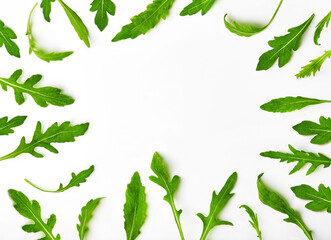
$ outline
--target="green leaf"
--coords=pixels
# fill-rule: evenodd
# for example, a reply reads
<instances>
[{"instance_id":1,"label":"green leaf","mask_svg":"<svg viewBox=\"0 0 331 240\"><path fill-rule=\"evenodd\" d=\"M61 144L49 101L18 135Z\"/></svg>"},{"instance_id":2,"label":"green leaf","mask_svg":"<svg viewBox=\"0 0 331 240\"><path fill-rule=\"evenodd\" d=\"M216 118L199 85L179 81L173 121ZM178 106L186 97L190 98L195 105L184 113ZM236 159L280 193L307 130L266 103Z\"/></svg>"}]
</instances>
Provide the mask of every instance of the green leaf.
<instances>
[{"instance_id":1,"label":"green leaf","mask_svg":"<svg viewBox=\"0 0 331 240\"><path fill-rule=\"evenodd\" d=\"M155 152L152 160L151 167L152 171L157 175L155 176L150 176L150 180L165 189L166 193L166 194L163 199L170 204L175 220L178 229L182 240L184 240L184 237L180 221L180 215L182 212L182 210L177 210L174 201L174 197L175 193L178 188L180 181L180 177L176 175L175 175L171 180L169 175L168 170L163 160L160 155L156 152Z\"/></svg>"},{"instance_id":2,"label":"green leaf","mask_svg":"<svg viewBox=\"0 0 331 240\"><path fill-rule=\"evenodd\" d=\"M62 90L57 88L51 87L47 87L35 88L34 86L41 81L42 76L38 74L34 75L29 78L23 83L17 83L18 80L22 74L22 69L15 71L8 79L4 78L0 78L0 84L3 90L6 91L8 87L12 87L15 94L15 98L16 102L20 105L25 102L25 98L23 93L29 94L40 107L46 107L50 104L57 106L64 106L72 104L75 100L69 96L65 95L61 93Z\"/></svg>"},{"instance_id":3,"label":"green leaf","mask_svg":"<svg viewBox=\"0 0 331 240\"><path fill-rule=\"evenodd\" d=\"M249 222L254 229L255 229L257 234L258 234L257 237L261 240L262 240L261 231L259 228L258 216L254 212L250 207L246 205L242 205L241 207L240 205L240 208L244 208L250 217L252 219Z\"/></svg>"},{"instance_id":4,"label":"green leaf","mask_svg":"<svg viewBox=\"0 0 331 240\"><path fill-rule=\"evenodd\" d=\"M317 212L327 210L328 213L331 213L331 189L328 187L326 187L322 184L320 184L317 192L315 189L308 185L303 184L303 185L292 187L291 189L298 198L306 200L310 200L310 202L304 206L308 209Z\"/></svg>"},{"instance_id":5,"label":"green leaf","mask_svg":"<svg viewBox=\"0 0 331 240\"><path fill-rule=\"evenodd\" d=\"M280 162L288 162L286 163L298 162L297 164L292 170L289 174L292 174L300 170L305 164L310 163L311 167L308 169L307 174L308 175L315 171L318 166L323 165L324 165L324 168L329 167L331 163L331 159L320 153L316 154L314 153L296 150L295 148L290 145L289 144L289 149L290 149L292 153L286 153L273 151L263 152L259 155L270 158L275 159L280 159Z\"/></svg>"},{"instance_id":6,"label":"green leaf","mask_svg":"<svg viewBox=\"0 0 331 240\"><path fill-rule=\"evenodd\" d=\"M226 28L231 32L238 35L238 36L249 37L250 37L262 31L268 27L272 22L278 12L279 9L282 4L283 0L281 0L277 8L269 22L268 21L267 25L263 26L250 23L239 22L234 20L229 21L226 21L226 18L227 14L225 14L224 19L224 23Z\"/></svg>"},{"instance_id":7,"label":"green leaf","mask_svg":"<svg viewBox=\"0 0 331 240\"><path fill-rule=\"evenodd\" d=\"M67 5L61 0L58 0L58 1L61 5L66 13L71 24L74 28L79 37L85 44L89 49L90 45L89 40L89 35L87 27L85 25L82 20L77 14L76 12L75 12Z\"/></svg>"},{"instance_id":8,"label":"green leaf","mask_svg":"<svg viewBox=\"0 0 331 240\"><path fill-rule=\"evenodd\" d=\"M95 23L98 27L100 31L102 31L107 27L108 23L108 17L107 13L113 16L115 15L116 7L114 3L110 0L94 0L92 1L90 10L91 12L95 12L96 10Z\"/></svg>"},{"instance_id":9,"label":"green leaf","mask_svg":"<svg viewBox=\"0 0 331 240\"><path fill-rule=\"evenodd\" d=\"M12 39L17 39L17 37L14 31L11 29L5 26L5 25L0 19L0 49L4 44L8 53L13 56L20 58L20 52L19 48L16 43L11 40Z\"/></svg>"},{"instance_id":10,"label":"green leaf","mask_svg":"<svg viewBox=\"0 0 331 240\"><path fill-rule=\"evenodd\" d=\"M174 0L154 0L154 2L148 5L146 10L138 15L131 18L131 23L122 27L121 31L111 40L114 42L129 38L134 39L140 35L147 33L151 29L155 27L162 18L165 20L173 4Z\"/></svg>"},{"instance_id":11,"label":"green leaf","mask_svg":"<svg viewBox=\"0 0 331 240\"><path fill-rule=\"evenodd\" d=\"M292 55L292 51L297 51L300 45L301 39L314 17L314 13L307 21L300 25L296 27L289 29L287 35L276 37L272 40L268 42L269 46L273 48L273 49L266 52L260 56L258 64L256 69L257 71L262 70L266 70L270 68L275 62L278 58L278 67L282 67L287 64L290 60Z\"/></svg>"},{"instance_id":12,"label":"green leaf","mask_svg":"<svg viewBox=\"0 0 331 240\"><path fill-rule=\"evenodd\" d=\"M321 45L318 42L319 39L322 31L324 28L325 27L327 28L329 24L331 17L331 11L317 24L316 29L314 35L314 43L317 45Z\"/></svg>"},{"instance_id":13,"label":"green leaf","mask_svg":"<svg viewBox=\"0 0 331 240\"><path fill-rule=\"evenodd\" d=\"M28 116L17 116L8 121L8 117L6 116L7 117L0 118L0 135L7 135L11 133L14 133L14 129L13 131L12 128L20 126L23 124L27 117Z\"/></svg>"},{"instance_id":14,"label":"green leaf","mask_svg":"<svg viewBox=\"0 0 331 240\"><path fill-rule=\"evenodd\" d=\"M87 123L82 124L73 126L68 121L61 124L55 123L44 132L46 133L42 133L41 127L41 123L38 121L33 137L30 143L26 143L25 137L22 137L21 141L18 147L12 153L8 154L0 159L0 161L8 159L13 158L23 153L29 153L35 157L39 158L43 158L43 155L35 151L35 147L42 147L53 153L58 153L57 149L50 144L55 143L74 142L76 137L84 135L88 128L89 124Z\"/></svg>"},{"instance_id":15,"label":"green leaf","mask_svg":"<svg viewBox=\"0 0 331 240\"><path fill-rule=\"evenodd\" d=\"M237 174L235 171L227 180L225 184L221 190L217 195L215 191L213 191L212 198L210 205L210 211L207 217L202 214L203 213L198 213L197 216L202 220L203 224L203 229L202 234L200 238L200 240L205 240L208 234L211 229L218 225L233 225L232 223L227 221L219 220L218 216L223 209L231 198L233 197L234 193L231 193L237 180Z\"/></svg>"},{"instance_id":16,"label":"green leaf","mask_svg":"<svg viewBox=\"0 0 331 240\"><path fill-rule=\"evenodd\" d=\"M63 60L65 58L69 56L73 53L73 51L61 52L48 52L39 47L33 35L32 30L32 24L31 17L34 10L37 5L37 3L32 9L29 16L28 20L27 31L26 35L28 36L29 42L29 53L30 55L33 51L35 55L42 60L46 61L46 62Z\"/></svg>"},{"instance_id":17,"label":"green leaf","mask_svg":"<svg viewBox=\"0 0 331 240\"><path fill-rule=\"evenodd\" d=\"M45 236L38 240L60 240L61 238L58 233L55 238L52 232L56 222L56 217L53 213L50 217L45 223L41 216L41 208L38 202L35 200L30 201L22 192L11 189L8 192L10 197L14 202L14 207L19 214L34 222L23 226L22 228L25 232L32 233L42 232Z\"/></svg>"},{"instance_id":18,"label":"green leaf","mask_svg":"<svg viewBox=\"0 0 331 240\"><path fill-rule=\"evenodd\" d=\"M103 198L98 198L96 199L92 199L81 209L81 213L79 216L79 224L77 224L77 229L79 234L79 238L80 240L84 240L89 230L89 226L88 225L91 220L92 219L94 210L96 209L100 202Z\"/></svg>"},{"instance_id":19,"label":"green leaf","mask_svg":"<svg viewBox=\"0 0 331 240\"><path fill-rule=\"evenodd\" d=\"M140 177L138 172L135 172L131 179L131 182L127 185L126 196L126 202L124 205L124 220L125 218L124 227L126 232L127 240L133 240L137 238L140 233L140 230L144 223L146 219L147 215L147 207L145 189L141 182Z\"/></svg>"},{"instance_id":20,"label":"green leaf","mask_svg":"<svg viewBox=\"0 0 331 240\"><path fill-rule=\"evenodd\" d=\"M322 65L326 59L331 57L331 51L325 51L325 53L321 56L315 59L312 60L311 59L309 64L305 65L299 73L295 75L299 80L299 78L310 77L312 73L314 77L317 71L320 71Z\"/></svg>"},{"instance_id":21,"label":"green leaf","mask_svg":"<svg viewBox=\"0 0 331 240\"><path fill-rule=\"evenodd\" d=\"M275 99L271 100L271 101L260 106L261 109L265 111L272 112L276 113L276 112L280 113L291 112L297 110L299 110L305 107L310 105L314 105L324 103L330 103L331 101L326 100L322 100L309 98L299 96L297 97L287 97Z\"/></svg>"},{"instance_id":22,"label":"green leaf","mask_svg":"<svg viewBox=\"0 0 331 240\"><path fill-rule=\"evenodd\" d=\"M292 209L283 196L278 193L264 184L261 178L263 174L259 174L257 181L257 185L259 196L260 201L264 204L272 208L277 211L282 213L288 215L288 218L284 219L285 222L297 224L296 225L301 228L309 240L313 240L312 233L303 221L300 215L296 210Z\"/></svg>"},{"instance_id":23,"label":"green leaf","mask_svg":"<svg viewBox=\"0 0 331 240\"><path fill-rule=\"evenodd\" d=\"M64 187L62 183L60 184L58 189L56 190L45 190L38 187L34 184L29 181L30 180L25 179L26 182L37 189L44 192L55 193L63 192L71 188L72 187L79 187L81 183L85 183L86 182L88 177L91 175L94 170L94 166L92 165L90 168L83 171L76 175L77 174L73 173L71 175L72 178L68 184Z\"/></svg>"},{"instance_id":24,"label":"green leaf","mask_svg":"<svg viewBox=\"0 0 331 240\"><path fill-rule=\"evenodd\" d=\"M204 15L208 12L213 5L216 0L193 0L192 3L191 3L188 5L181 11L180 16L193 15L201 11L201 14Z\"/></svg>"},{"instance_id":25,"label":"green leaf","mask_svg":"<svg viewBox=\"0 0 331 240\"><path fill-rule=\"evenodd\" d=\"M50 22L51 5L52 2L55 2L55 0L42 0L42 1L40 5L40 6L43 10L44 19L48 22Z\"/></svg>"},{"instance_id":26,"label":"green leaf","mask_svg":"<svg viewBox=\"0 0 331 240\"><path fill-rule=\"evenodd\" d=\"M310 121L304 121L294 126L293 125L293 129L299 133L301 135L308 136L312 135L316 135L316 136L312 138L311 143L316 144L323 144L327 143L331 141L331 119L329 118L326 119L325 117L321 116L319 120L320 124Z\"/></svg>"}]
</instances>

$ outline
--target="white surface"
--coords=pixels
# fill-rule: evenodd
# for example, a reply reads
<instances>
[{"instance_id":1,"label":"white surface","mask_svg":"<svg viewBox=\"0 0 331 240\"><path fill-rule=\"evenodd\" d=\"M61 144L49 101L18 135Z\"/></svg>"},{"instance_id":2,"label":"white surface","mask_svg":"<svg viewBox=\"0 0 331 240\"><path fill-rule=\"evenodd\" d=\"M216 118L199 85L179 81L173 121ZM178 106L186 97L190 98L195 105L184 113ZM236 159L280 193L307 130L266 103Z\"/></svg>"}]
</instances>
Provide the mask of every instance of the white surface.
<instances>
[{"instance_id":1,"label":"white surface","mask_svg":"<svg viewBox=\"0 0 331 240\"><path fill-rule=\"evenodd\" d=\"M30 96L22 106L16 105L12 90L0 92L1 116L28 115L26 123L15 130L15 134L0 137L0 155L4 155L16 148L22 136L32 137L36 122L40 119L45 129L55 122L71 121L76 124L90 121L90 128L85 136L77 138L76 143L54 144L60 153L56 155L41 149L46 156L42 159L37 159L27 154L0 163L0 213L0 240L36 240L40 235L24 233L20 227L29 222L14 210L6 190L13 188L24 192L29 198L38 200L42 208L42 216L47 217L53 212L57 215L57 223L53 233L60 233L63 240L78 239L76 228L81 207L91 198L105 197L95 214L87 240L126 239L123 224L123 208L126 186L135 170L139 172L146 189L148 204L148 218L138 239L151 240L180 239L169 205L163 200L164 190L147 179L152 173L149 167L154 151L158 151L169 164L171 175L178 174L182 180L175 200L178 208L184 209L181 219L186 240L199 239L203 225L195 214L199 212L208 214L212 190L220 190L229 175L236 170L239 175L234 196L221 214L221 219L233 222L234 226L216 227L209 236L209 240L256 240L256 234L248 222L248 215L238 206L245 204L251 206L258 214L263 237L267 240L297 240L306 239L302 231L293 224L284 223L285 216L262 204L258 199L256 179L261 172L265 172L263 180L286 197L293 208L299 210L308 227L312 229L315 240L330 240L330 215L324 212L320 213L311 212L303 207L307 202L296 198L289 188L306 182L316 188L320 182L330 186L330 169L319 169L309 176L304 176L308 167L293 175L287 175L294 165L260 157L258 153L269 150L286 150L289 143L299 149L330 155L329 145L315 146L310 144L310 138L298 135L291 127L304 120L317 120L321 115L329 117L331 106L327 104L314 106L288 114L272 114L259 109L260 105L274 98L298 95L323 99L331 99L330 62L326 61L317 77L298 80L294 77L301 67L330 48L331 29L324 30L320 40L322 46L316 47L312 41L315 25L330 9L331 1L310 1L306 0L284 1L276 20L262 33L250 38L242 38L232 34L224 26L222 18L226 12L238 19L267 22L279 2L268 0L218 0L208 14L182 17L178 14L191 0L176 1L166 21L161 21L155 29L136 39L111 43L111 39L131 17L144 10L150 0L127 0L115 1L117 8L116 16L109 19L109 26L101 34L94 24L94 13L89 12L90 1L70 0L65 1L82 17L90 32L91 48L86 48L76 35L59 4L54 2L50 24L43 21L40 8L36 9L33 20L35 37L45 48L55 50L75 50L74 54L62 62L45 63L33 55L28 55L28 42L25 34L27 17L35 1L12 0L0 2L0 18L17 33L21 56L20 60L9 56L2 47L0 51L1 77L9 77L14 70L22 68L26 77L39 73L44 76L40 86L57 86L76 99L75 104L63 108L51 106L44 108L38 107ZM288 28L296 26L307 20L314 11L316 17L304 37L299 51L295 52L290 63L281 69L275 66L268 71L256 72L255 68L260 55L269 49L267 42L277 36L286 34ZM85 184L61 194L47 194L34 189L24 182L24 177L46 188L56 188L60 182L66 183L71 173L88 168L93 163L97 169Z\"/></svg>"}]
</instances>

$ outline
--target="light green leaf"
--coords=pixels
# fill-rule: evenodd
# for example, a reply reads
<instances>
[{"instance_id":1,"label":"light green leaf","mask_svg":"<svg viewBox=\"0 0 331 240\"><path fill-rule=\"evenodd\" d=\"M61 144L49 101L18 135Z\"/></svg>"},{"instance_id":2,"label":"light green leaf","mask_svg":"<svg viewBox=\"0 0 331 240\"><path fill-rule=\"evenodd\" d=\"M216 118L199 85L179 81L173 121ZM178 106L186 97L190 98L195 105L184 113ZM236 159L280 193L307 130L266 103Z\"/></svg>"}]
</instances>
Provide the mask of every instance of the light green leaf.
<instances>
[{"instance_id":1,"label":"light green leaf","mask_svg":"<svg viewBox=\"0 0 331 240\"><path fill-rule=\"evenodd\" d=\"M256 69L257 71L262 70L266 70L270 68L275 62L278 58L278 67L282 67L287 64L290 60L292 56L292 51L297 51L301 43L301 39L307 29L312 21L315 15L313 14L309 19L302 24L296 27L289 29L287 35L276 37L272 40L268 42L269 46L273 48L273 49L266 52L260 56L258 64Z\"/></svg>"},{"instance_id":2,"label":"light green leaf","mask_svg":"<svg viewBox=\"0 0 331 240\"><path fill-rule=\"evenodd\" d=\"M288 218L284 219L285 222L297 224L296 225L301 228L304 233L309 240L313 240L312 233L303 221L299 213L290 207L290 206L284 198L284 197L275 191L264 184L261 178L262 178L263 173L258 176L257 185L259 194L259 198L262 203L272 208L277 211L282 213L288 215Z\"/></svg>"},{"instance_id":3,"label":"light green leaf","mask_svg":"<svg viewBox=\"0 0 331 240\"><path fill-rule=\"evenodd\" d=\"M72 187L79 187L81 183L85 183L86 182L88 177L91 175L94 170L94 168L93 164L90 168L83 171L77 174L73 173L71 175L72 178L69 183L65 186L61 183L58 189L56 190L46 190L42 189L29 181L30 180L25 179L26 182L37 189L44 192L55 193L63 192L71 188Z\"/></svg>"},{"instance_id":4,"label":"light green leaf","mask_svg":"<svg viewBox=\"0 0 331 240\"><path fill-rule=\"evenodd\" d=\"M67 121L59 125L55 123L44 132L46 133L42 133L41 124L42 123L38 122L32 139L30 143L26 143L25 137L22 137L21 141L18 147L12 153L8 154L0 159L0 161L8 159L13 158L23 153L29 153L35 157L39 158L43 158L43 155L35 151L35 147L42 147L53 153L58 153L57 149L50 144L55 143L74 142L76 137L84 135L88 128L89 124L87 123L82 124L73 126L71 126L71 123Z\"/></svg>"},{"instance_id":5,"label":"light green leaf","mask_svg":"<svg viewBox=\"0 0 331 240\"><path fill-rule=\"evenodd\" d=\"M250 217L252 219L249 222L254 229L255 229L257 234L258 234L257 237L261 240L262 240L261 231L259 228L258 216L254 212L250 207L246 205L243 205L239 207L244 208Z\"/></svg>"},{"instance_id":6,"label":"light green leaf","mask_svg":"<svg viewBox=\"0 0 331 240\"><path fill-rule=\"evenodd\" d=\"M14 131L12 128L20 126L23 124L27 117L28 116L17 116L8 121L8 117L6 116L7 117L0 118L0 135L7 135L11 133L14 133Z\"/></svg>"},{"instance_id":7,"label":"light green leaf","mask_svg":"<svg viewBox=\"0 0 331 240\"><path fill-rule=\"evenodd\" d=\"M56 238L52 232L56 222L56 217L53 213L50 217L45 223L41 216L41 209L39 203L35 200L30 201L22 192L11 189L8 192L10 197L14 202L14 207L19 214L34 222L23 226L22 228L25 232L32 233L42 232L45 236L38 240L60 240L61 238L59 234L56 235Z\"/></svg>"},{"instance_id":8,"label":"light green leaf","mask_svg":"<svg viewBox=\"0 0 331 240\"><path fill-rule=\"evenodd\" d=\"M307 174L308 175L315 171L318 166L323 165L324 165L324 168L329 167L331 163L331 159L320 153L316 154L314 153L296 150L295 148L290 145L289 144L289 149L290 149L292 153L286 153L273 151L263 152L259 155L270 158L275 159L280 159L280 162L288 162L286 163L298 162L297 164L292 170L289 174L292 174L298 171L308 163L312 166L308 169Z\"/></svg>"},{"instance_id":9,"label":"light green leaf","mask_svg":"<svg viewBox=\"0 0 331 240\"><path fill-rule=\"evenodd\" d=\"M220 192L217 195L215 191L213 191L212 198L210 205L210 211L207 217L202 214L203 213L198 213L197 216L202 220L203 224L203 229L202 234L200 238L200 240L205 240L210 230L216 226L221 225L233 225L232 223L227 221L219 220L218 216L223 209L231 198L233 197L234 193L231 193L234 187L237 180L237 174L235 171L227 180Z\"/></svg>"},{"instance_id":10,"label":"light green leaf","mask_svg":"<svg viewBox=\"0 0 331 240\"><path fill-rule=\"evenodd\" d=\"M294 75L298 78L310 77L312 73L314 77L317 71L320 71L322 65L326 59L331 57L331 51L325 51L325 53L321 56L317 58L310 61L310 63L303 67L302 68L302 69L298 74Z\"/></svg>"},{"instance_id":11,"label":"light green leaf","mask_svg":"<svg viewBox=\"0 0 331 240\"><path fill-rule=\"evenodd\" d=\"M124 220L125 218L124 227L126 232L127 240L133 240L137 238L140 233L140 230L144 223L146 219L147 215L147 207L145 189L141 182L140 177L138 172L135 172L132 177L131 182L127 185L126 196L126 202L124 205Z\"/></svg>"},{"instance_id":12,"label":"light green leaf","mask_svg":"<svg viewBox=\"0 0 331 240\"><path fill-rule=\"evenodd\" d=\"M171 7L172 7L174 0L155 0L150 4L148 5L146 10L138 15L131 18L131 23L122 27L121 31L111 40L114 42L129 38L134 39L140 35L145 33L156 26L161 19L162 18L165 20Z\"/></svg>"},{"instance_id":13,"label":"light green leaf","mask_svg":"<svg viewBox=\"0 0 331 240\"><path fill-rule=\"evenodd\" d=\"M98 27L100 31L103 31L106 27L108 24L108 17L107 13L113 16L115 15L116 7L114 3L110 0L94 0L92 1L90 10L91 12L95 12L96 10L95 23Z\"/></svg>"},{"instance_id":14,"label":"light green leaf","mask_svg":"<svg viewBox=\"0 0 331 240\"><path fill-rule=\"evenodd\" d=\"M43 10L44 19L48 22L50 22L51 5L52 2L55 2L55 0L42 0L42 1L40 5L40 6Z\"/></svg>"},{"instance_id":15,"label":"light green leaf","mask_svg":"<svg viewBox=\"0 0 331 240\"><path fill-rule=\"evenodd\" d=\"M193 15L201 11L201 14L204 15L208 12L215 2L217 0L193 0L192 3L191 3L188 5L181 11L180 16Z\"/></svg>"},{"instance_id":16,"label":"light green leaf","mask_svg":"<svg viewBox=\"0 0 331 240\"><path fill-rule=\"evenodd\" d=\"M314 43L317 45L321 45L318 42L319 39L322 31L324 28L325 27L327 28L329 24L331 17L331 11L317 24L316 29L314 35Z\"/></svg>"},{"instance_id":17,"label":"light green leaf","mask_svg":"<svg viewBox=\"0 0 331 240\"><path fill-rule=\"evenodd\" d=\"M20 52L19 48L16 43L11 40L13 39L17 39L17 37L14 31L11 29L5 26L4 22L0 20L0 49L4 44L8 53L13 56L20 58Z\"/></svg>"}]
</instances>

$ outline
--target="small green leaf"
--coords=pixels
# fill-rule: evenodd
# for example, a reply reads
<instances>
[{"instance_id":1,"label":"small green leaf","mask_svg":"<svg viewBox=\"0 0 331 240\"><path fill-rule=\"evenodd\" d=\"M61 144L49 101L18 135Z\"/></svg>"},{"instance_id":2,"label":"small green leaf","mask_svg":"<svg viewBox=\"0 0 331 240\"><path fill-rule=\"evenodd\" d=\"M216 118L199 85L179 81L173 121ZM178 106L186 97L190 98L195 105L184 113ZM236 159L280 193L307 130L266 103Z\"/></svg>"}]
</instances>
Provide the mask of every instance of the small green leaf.
<instances>
[{"instance_id":1,"label":"small green leaf","mask_svg":"<svg viewBox=\"0 0 331 240\"><path fill-rule=\"evenodd\" d=\"M313 14L309 19L302 24L296 27L289 29L287 35L276 37L272 40L268 42L269 46L273 48L273 49L266 52L260 56L258 64L256 69L257 71L269 69L275 62L278 58L278 65L280 68L287 64L290 60L292 55L292 51L297 51L301 43L301 39L307 29L312 21L315 15Z\"/></svg>"},{"instance_id":2,"label":"small green leaf","mask_svg":"<svg viewBox=\"0 0 331 240\"><path fill-rule=\"evenodd\" d=\"M42 133L41 124L42 123L38 122L32 139L30 143L26 143L25 137L22 137L21 141L18 147L12 153L8 154L0 159L0 161L8 159L13 158L23 153L29 153L35 157L39 158L43 158L43 155L35 151L35 147L42 147L54 153L58 153L57 149L50 144L55 143L74 142L76 137L84 135L88 128L89 124L87 123L82 124L73 126L71 126L71 123L67 121L59 125L55 123L44 132L46 133Z\"/></svg>"},{"instance_id":3,"label":"small green leaf","mask_svg":"<svg viewBox=\"0 0 331 240\"><path fill-rule=\"evenodd\" d=\"M275 191L264 184L261 179L263 174L258 175L257 185L259 194L259 198L262 203L272 208L277 211L282 213L288 215L288 218L284 219L285 222L292 223L296 224L299 228L301 228L304 233L309 240L313 240L312 233L303 221L299 213L290 207L290 206L284 198L284 197Z\"/></svg>"},{"instance_id":4,"label":"small green leaf","mask_svg":"<svg viewBox=\"0 0 331 240\"><path fill-rule=\"evenodd\" d=\"M85 44L89 49L90 45L89 40L89 35L87 27L85 25L82 20L77 14L76 12L75 12L67 5L61 0L58 0L58 1L61 5L66 13L71 24L74 28L79 37Z\"/></svg>"},{"instance_id":5,"label":"small green leaf","mask_svg":"<svg viewBox=\"0 0 331 240\"><path fill-rule=\"evenodd\" d=\"M104 198L99 198L95 199L91 199L81 210L81 214L79 216L79 224L77 224L77 229L79 234L79 238L80 240L84 240L89 230L89 226L88 225L91 220L93 216L93 213L97 207L100 203L100 201Z\"/></svg>"},{"instance_id":6,"label":"small green leaf","mask_svg":"<svg viewBox=\"0 0 331 240\"><path fill-rule=\"evenodd\" d=\"M331 101L326 100L322 100L309 98L299 96L297 97L286 97L282 98L274 99L269 102L262 105L260 107L262 110L270 112L279 113L291 112L297 110L299 110L305 107L310 105L314 105L324 103L330 103Z\"/></svg>"},{"instance_id":7,"label":"small green leaf","mask_svg":"<svg viewBox=\"0 0 331 240\"><path fill-rule=\"evenodd\" d=\"M140 233L140 230L144 223L146 219L147 215L147 207L145 189L141 182L140 177L138 172L135 172L131 179L131 182L127 185L126 196L126 202L124 205L124 220L125 218L124 227L126 232L127 240L133 240L137 238Z\"/></svg>"},{"instance_id":8,"label":"small green leaf","mask_svg":"<svg viewBox=\"0 0 331 240\"><path fill-rule=\"evenodd\" d=\"M288 162L286 163L298 162L297 164L292 170L289 174L292 174L300 170L305 164L310 163L311 167L308 169L307 174L308 175L315 171L318 166L323 165L324 165L324 168L329 167L331 163L331 159L320 153L316 154L314 153L296 150L295 148L290 145L289 144L289 149L290 149L292 153L286 153L273 151L263 152L259 155L270 158L275 159L280 159L280 162Z\"/></svg>"},{"instance_id":9,"label":"small green leaf","mask_svg":"<svg viewBox=\"0 0 331 240\"><path fill-rule=\"evenodd\" d=\"M75 100L69 96L65 95L61 93L62 90L57 88L51 87L47 87L35 88L34 86L42 80L42 76L38 74L34 75L29 78L23 83L19 83L17 82L22 74L22 70L16 70L8 79L4 78L0 78L0 85L5 92L9 86L14 89L15 98L16 102L20 105L25 102L25 98L23 94L24 93L31 95L34 100L38 105L42 107L46 107L50 104L57 106L64 106L72 104Z\"/></svg>"},{"instance_id":10,"label":"small green leaf","mask_svg":"<svg viewBox=\"0 0 331 240\"><path fill-rule=\"evenodd\" d=\"M115 15L116 7L114 3L110 0L94 0L92 1L90 10L91 12L95 12L96 10L95 23L98 27L100 31L102 31L107 27L108 23L108 17L107 13L113 16Z\"/></svg>"},{"instance_id":11,"label":"small green leaf","mask_svg":"<svg viewBox=\"0 0 331 240\"><path fill-rule=\"evenodd\" d=\"M327 143L331 141L331 119L321 116L319 120L320 124L310 121L304 121L294 126L293 125L293 129L299 133L301 135L307 136L316 135L316 136L312 138L311 143L316 144L323 144Z\"/></svg>"},{"instance_id":12,"label":"small green leaf","mask_svg":"<svg viewBox=\"0 0 331 240\"><path fill-rule=\"evenodd\" d=\"M250 207L246 205L242 205L241 207L240 205L240 208L244 208L250 217L251 218L251 222L250 220L249 222L254 229L255 229L257 234L258 234L257 237L261 240L262 240L261 231L259 228L258 216L254 212Z\"/></svg>"},{"instance_id":13,"label":"small green leaf","mask_svg":"<svg viewBox=\"0 0 331 240\"><path fill-rule=\"evenodd\" d=\"M215 191L213 191L212 198L210 205L210 211L207 217L202 214L203 213L198 213L197 216L202 220L203 224L203 229L202 234L200 238L200 240L205 240L210 230L219 225L233 225L232 223L227 221L219 220L218 216L220 213L224 208L230 199L233 197L234 193L231 193L234 187L237 180L237 174L235 171L227 180L220 192L217 195Z\"/></svg>"},{"instance_id":14,"label":"small green leaf","mask_svg":"<svg viewBox=\"0 0 331 240\"><path fill-rule=\"evenodd\" d=\"M8 192L10 197L14 202L14 207L19 214L31 220L33 222L22 227L25 232L32 233L42 232L44 235L44 237L38 240L60 240L61 238L58 233L55 238L52 232L56 222L56 217L53 213L50 217L45 223L41 216L41 209L39 203L35 200L30 201L22 192L11 189Z\"/></svg>"},{"instance_id":15,"label":"small green leaf","mask_svg":"<svg viewBox=\"0 0 331 240\"><path fill-rule=\"evenodd\" d=\"M204 15L209 11L215 2L217 0L193 0L192 3L191 3L188 5L181 11L180 16L193 15L201 11L201 14Z\"/></svg>"},{"instance_id":16,"label":"small green leaf","mask_svg":"<svg viewBox=\"0 0 331 240\"><path fill-rule=\"evenodd\" d=\"M291 189L298 198L306 200L310 200L310 202L304 206L308 209L317 212L327 210L328 213L331 213L331 189L328 187L326 187L322 184L320 184L317 192L315 189L308 185L303 184L303 185L292 187Z\"/></svg>"},{"instance_id":17,"label":"small green leaf","mask_svg":"<svg viewBox=\"0 0 331 240\"><path fill-rule=\"evenodd\" d=\"M20 58L20 52L19 48L16 43L11 40L12 39L17 39L17 37L14 31L11 29L5 26L5 25L0 19L0 49L4 44L6 49L9 54L18 58Z\"/></svg>"},{"instance_id":18,"label":"small green leaf","mask_svg":"<svg viewBox=\"0 0 331 240\"><path fill-rule=\"evenodd\" d=\"M7 135L11 133L14 133L14 129L13 131L12 128L20 126L23 124L27 117L28 116L17 116L8 121L8 117L6 117L0 118L0 135Z\"/></svg>"},{"instance_id":19,"label":"small green leaf","mask_svg":"<svg viewBox=\"0 0 331 240\"><path fill-rule=\"evenodd\" d=\"M55 193L63 192L71 188L72 187L79 187L81 183L85 183L86 182L88 177L91 175L94 170L94 166L92 165L90 168L83 171L77 174L73 173L71 175L72 178L68 184L64 187L62 183L60 184L58 189L56 190L46 190L42 189L29 181L30 180L25 179L26 182L37 189L44 192Z\"/></svg>"},{"instance_id":20,"label":"small green leaf","mask_svg":"<svg viewBox=\"0 0 331 240\"><path fill-rule=\"evenodd\" d=\"M40 6L43 10L44 19L48 22L50 22L51 5L52 2L55 2L55 0L42 0L42 1L40 5Z\"/></svg>"},{"instance_id":21,"label":"small green leaf","mask_svg":"<svg viewBox=\"0 0 331 240\"><path fill-rule=\"evenodd\" d=\"M318 42L319 39L322 31L324 28L325 27L327 28L329 24L331 17L331 11L317 24L316 29L314 35L314 43L317 45L321 45Z\"/></svg>"}]
</instances>

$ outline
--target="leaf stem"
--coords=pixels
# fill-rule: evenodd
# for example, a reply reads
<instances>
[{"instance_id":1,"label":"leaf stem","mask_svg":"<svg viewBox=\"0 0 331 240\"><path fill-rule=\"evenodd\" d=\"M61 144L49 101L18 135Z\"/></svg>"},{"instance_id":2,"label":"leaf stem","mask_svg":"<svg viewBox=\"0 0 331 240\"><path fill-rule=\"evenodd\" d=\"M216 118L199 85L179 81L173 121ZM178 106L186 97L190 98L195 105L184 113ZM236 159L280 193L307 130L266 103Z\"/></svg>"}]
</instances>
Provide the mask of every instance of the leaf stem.
<instances>
[{"instance_id":1,"label":"leaf stem","mask_svg":"<svg viewBox=\"0 0 331 240\"><path fill-rule=\"evenodd\" d=\"M185 240L183 232L181 225L180 218L178 216L177 211L175 206L174 201L172 197L170 197L170 203L171 207L175 220L177 227L178 228L181 239L181 240Z\"/></svg>"},{"instance_id":2,"label":"leaf stem","mask_svg":"<svg viewBox=\"0 0 331 240\"><path fill-rule=\"evenodd\" d=\"M278 6L271 19L268 23L264 28L267 28L271 23L277 14L283 2L283 0L281 0Z\"/></svg>"}]
</instances>

